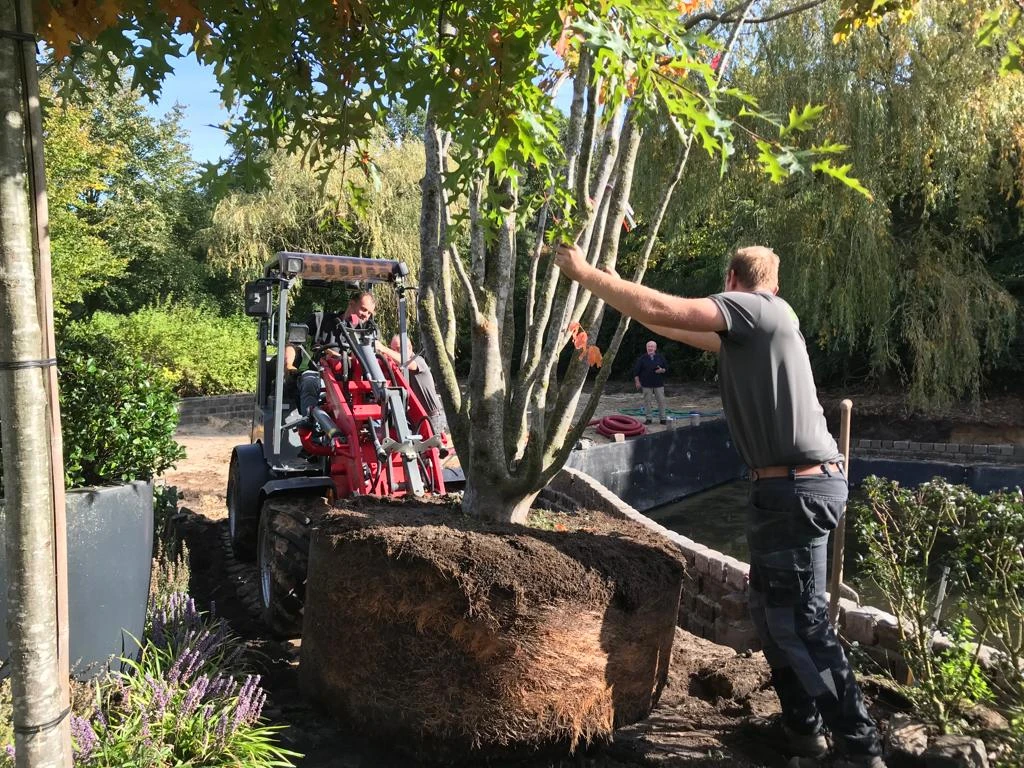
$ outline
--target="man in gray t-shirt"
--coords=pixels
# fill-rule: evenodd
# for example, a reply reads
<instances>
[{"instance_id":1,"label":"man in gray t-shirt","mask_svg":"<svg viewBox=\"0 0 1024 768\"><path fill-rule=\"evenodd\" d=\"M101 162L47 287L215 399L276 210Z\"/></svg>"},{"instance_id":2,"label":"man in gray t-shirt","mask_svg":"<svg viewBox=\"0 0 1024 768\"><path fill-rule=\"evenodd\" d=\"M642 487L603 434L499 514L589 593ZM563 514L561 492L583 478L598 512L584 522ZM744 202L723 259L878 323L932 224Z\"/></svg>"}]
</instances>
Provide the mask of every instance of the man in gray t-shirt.
<instances>
[{"instance_id":1,"label":"man in gray t-shirt","mask_svg":"<svg viewBox=\"0 0 1024 768\"><path fill-rule=\"evenodd\" d=\"M798 758L820 759L829 751L822 729L823 720L832 733L837 754L833 765L854 768L884 768L880 739L843 650L828 620L825 596L827 539L846 503L847 483L841 457L825 423L797 316L778 295L778 257L770 249L756 246L737 250L729 262L724 292L705 298L680 298L626 281L590 266L577 246L559 246L554 259L563 272L610 305L661 335L719 354L719 378L724 410L736 445L752 474L747 533L751 552L750 608L782 707L782 718L762 724L765 737L774 738Z\"/></svg>"}]
</instances>

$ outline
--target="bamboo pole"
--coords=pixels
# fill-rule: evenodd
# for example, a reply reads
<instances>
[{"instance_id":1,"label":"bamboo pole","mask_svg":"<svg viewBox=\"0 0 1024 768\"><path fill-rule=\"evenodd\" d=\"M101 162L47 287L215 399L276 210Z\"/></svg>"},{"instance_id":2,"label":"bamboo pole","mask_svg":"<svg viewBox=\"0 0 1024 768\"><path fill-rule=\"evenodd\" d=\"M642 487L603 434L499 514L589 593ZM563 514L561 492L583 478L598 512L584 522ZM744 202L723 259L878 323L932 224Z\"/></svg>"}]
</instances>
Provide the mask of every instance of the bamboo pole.
<instances>
[{"instance_id":1,"label":"bamboo pole","mask_svg":"<svg viewBox=\"0 0 1024 768\"><path fill-rule=\"evenodd\" d=\"M830 587L829 619L833 626L837 624L840 593L843 575L843 564L845 549L846 505L838 519L836 528L833 534L833 546L832 569ZM850 431L852 408L852 401L848 399L843 399L840 405L840 434L839 447L844 458L846 475L850 478Z\"/></svg>"},{"instance_id":2,"label":"bamboo pole","mask_svg":"<svg viewBox=\"0 0 1024 768\"><path fill-rule=\"evenodd\" d=\"M35 273L39 319L42 336L44 359L56 359L56 347L53 317L52 276L41 106L34 44L26 39L22 44L22 59L26 113L28 117L29 142L28 146L30 183L34 203L32 210L35 232ZM50 440L50 479L53 501L54 539L58 657L62 699L62 708L70 705L70 665L68 599L66 510L63 470L63 452L57 368L50 365L45 374ZM31 0L19 0L19 33L33 30ZM68 720L63 727L70 729Z\"/></svg>"}]
</instances>

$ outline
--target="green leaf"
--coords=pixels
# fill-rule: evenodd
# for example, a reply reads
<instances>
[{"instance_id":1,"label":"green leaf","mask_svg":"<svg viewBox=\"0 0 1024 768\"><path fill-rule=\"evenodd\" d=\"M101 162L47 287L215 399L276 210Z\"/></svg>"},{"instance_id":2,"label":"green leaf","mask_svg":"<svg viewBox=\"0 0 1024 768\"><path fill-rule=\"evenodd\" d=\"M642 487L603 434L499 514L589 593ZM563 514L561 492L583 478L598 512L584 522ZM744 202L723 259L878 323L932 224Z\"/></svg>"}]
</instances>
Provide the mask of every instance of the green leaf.
<instances>
[{"instance_id":1,"label":"green leaf","mask_svg":"<svg viewBox=\"0 0 1024 768\"><path fill-rule=\"evenodd\" d=\"M788 177L788 174L779 161L775 154L771 145L766 141L762 140L758 140L756 144L759 150L758 161L773 183L780 183Z\"/></svg>"},{"instance_id":2,"label":"green leaf","mask_svg":"<svg viewBox=\"0 0 1024 768\"><path fill-rule=\"evenodd\" d=\"M844 152L850 148L846 145L835 143L825 143L827 144L816 145L812 146L809 151L810 154L838 154Z\"/></svg>"},{"instance_id":3,"label":"green leaf","mask_svg":"<svg viewBox=\"0 0 1024 768\"><path fill-rule=\"evenodd\" d=\"M803 110L798 113L796 107L791 108L789 115L789 122L780 132L780 137L788 134L794 131L805 131L812 127L814 123L825 109L824 105L811 105L809 104L804 106Z\"/></svg>"},{"instance_id":4,"label":"green leaf","mask_svg":"<svg viewBox=\"0 0 1024 768\"><path fill-rule=\"evenodd\" d=\"M822 173L832 177L858 192L870 200L874 200L873 196L868 189L861 184L856 178L849 176L849 172L852 168L852 164L848 164L838 167L834 165L830 159L826 159L812 164L812 171Z\"/></svg>"}]
</instances>

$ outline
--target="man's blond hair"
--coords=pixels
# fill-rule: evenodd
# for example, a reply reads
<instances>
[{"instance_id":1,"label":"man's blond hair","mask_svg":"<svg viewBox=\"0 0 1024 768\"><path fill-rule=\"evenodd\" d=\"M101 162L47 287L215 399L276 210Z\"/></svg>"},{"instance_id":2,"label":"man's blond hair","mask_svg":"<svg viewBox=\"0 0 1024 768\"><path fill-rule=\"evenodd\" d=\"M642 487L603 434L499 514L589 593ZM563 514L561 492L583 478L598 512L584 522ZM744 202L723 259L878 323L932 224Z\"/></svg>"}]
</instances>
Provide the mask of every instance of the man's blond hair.
<instances>
[{"instance_id":1,"label":"man's blond hair","mask_svg":"<svg viewBox=\"0 0 1024 768\"><path fill-rule=\"evenodd\" d=\"M760 246L751 246L736 249L730 261L727 270L734 272L737 279L745 288L774 290L778 288L778 282L779 258L771 248Z\"/></svg>"}]
</instances>

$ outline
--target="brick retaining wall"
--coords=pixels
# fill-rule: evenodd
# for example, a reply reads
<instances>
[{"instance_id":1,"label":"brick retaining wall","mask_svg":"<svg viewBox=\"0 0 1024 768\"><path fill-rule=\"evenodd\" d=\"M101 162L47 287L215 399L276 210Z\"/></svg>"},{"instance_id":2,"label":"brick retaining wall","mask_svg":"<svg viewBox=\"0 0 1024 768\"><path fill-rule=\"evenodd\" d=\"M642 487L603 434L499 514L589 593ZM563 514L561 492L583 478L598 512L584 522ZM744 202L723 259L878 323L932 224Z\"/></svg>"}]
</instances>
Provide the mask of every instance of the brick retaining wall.
<instances>
[{"instance_id":1,"label":"brick retaining wall","mask_svg":"<svg viewBox=\"0 0 1024 768\"><path fill-rule=\"evenodd\" d=\"M943 461L966 463L981 461L1003 463L1024 463L1024 445L1005 444L941 443L889 440L858 439L851 450L854 460L860 455L893 458L904 458L909 460L928 459Z\"/></svg>"},{"instance_id":2,"label":"brick retaining wall","mask_svg":"<svg viewBox=\"0 0 1024 768\"><path fill-rule=\"evenodd\" d=\"M185 427L206 424L212 418L228 420L250 419L253 412L254 395L249 393L202 397L183 398L178 402L179 427Z\"/></svg>"},{"instance_id":3,"label":"brick retaining wall","mask_svg":"<svg viewBox=\"0 0 1024 768\"><path fill-rule=\"evenodd\" d=\"M748 616L749 564L698 543L660 525L624 502L588 474L565 467L538 496L536 505L567 512L588 509L635 521L676 544L687 564L679 610L679 626L710 641L731 647L738 651L759 650L760 646L755 629ZM895 616L870 606L862 606L853 600L839 598L839 623L841 635L880 661L899 663L897 621ZM936 632L932 645L937 650L948 647L948 639ZM987 661L992 649L982 648L982 662Z\"/></svg>"}]
</instances>

